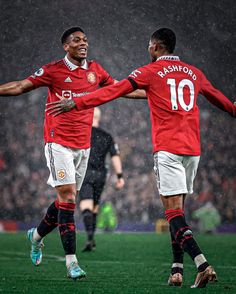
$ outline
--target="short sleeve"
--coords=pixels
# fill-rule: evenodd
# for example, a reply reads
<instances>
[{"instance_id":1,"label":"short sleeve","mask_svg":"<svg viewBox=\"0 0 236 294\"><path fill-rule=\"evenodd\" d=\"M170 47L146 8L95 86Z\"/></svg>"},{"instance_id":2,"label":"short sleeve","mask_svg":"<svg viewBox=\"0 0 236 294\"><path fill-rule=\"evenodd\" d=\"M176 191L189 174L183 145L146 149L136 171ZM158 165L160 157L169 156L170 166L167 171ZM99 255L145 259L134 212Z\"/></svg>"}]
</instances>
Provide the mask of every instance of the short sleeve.
<instances>
[{"instance_id":1,"label":"short sleeve","mask_svg":"<svg viewBox=\"0 0 236 294\"><path fill-rule=\"evenodd\" d=\"M200 93L211 103L220 109L229 113L231 116L236 117L236 106L220 91L213 86L208 80L202 72L201 81L201 86Z\"/></svg>"},{"instance_id":2,"label":"short sleeve","mask_svg":"<svg viewBox=\"0 0 236 294\"><path fill-rule=\"evenodd\" d=\"M134 89L144 89L148 87L149 85L149 73L145 67L141 67L141 68L134 70L128 77L128 79L131 83L132 84Z\"/></svg>"},{"instance_id":3,"label":"short sleeve","mask_svg":"<svg viewBox=\"0 0 236 294\"><path fill-rule=\"evenodd\" d=\"M110 136L110 141L109 152L111 157L116 156L114 155L119 155L120 153L118 144L114 142L113 138L111 137Z\"/></svg>"},{"instance_id":4,"label":"short sleeve","mask_svg":"<svg viewBox=\"0 0 236 294\"><path fill-rule=\"evenodd\" d=\"M45 66L44 66L36 71L36 72L27 78L29 80L33 83L34 87L36 88L44 86L48 86L47 87L51 85L51 75L49 70L46 64Z\"/></svg>"}]
</instances>

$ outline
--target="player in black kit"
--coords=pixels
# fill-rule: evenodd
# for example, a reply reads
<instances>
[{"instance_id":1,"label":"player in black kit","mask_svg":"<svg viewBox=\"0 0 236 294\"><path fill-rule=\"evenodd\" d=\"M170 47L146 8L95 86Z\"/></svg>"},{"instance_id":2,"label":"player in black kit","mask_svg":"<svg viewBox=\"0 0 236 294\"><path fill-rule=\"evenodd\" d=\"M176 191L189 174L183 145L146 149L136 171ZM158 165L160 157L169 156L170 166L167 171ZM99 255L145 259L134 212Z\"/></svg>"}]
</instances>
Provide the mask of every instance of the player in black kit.
<instances>
[{"instance_id":1,"label":"player in black kit","mask_svg":"<svg viewBox=\"0 0 236 294\"><path fill-rule=\"evenodd\" d=\"M122 165L117 144L116 145L112 137L112 136L99 127L101 112L99 108L95 108L94 113L92 133L91 140L91 148L89 160L87 169L84 181L81 188L79 195L80 203L80 209L82 213L83 217L84 226L87 234L87 241L82 252L91 251L96 247L94 239L94 235L96 228L96 219L99 208L100 197L102 193L106 180L107 169L105 163L107 154L109 153L111 157L111 161L115 172L117 176L116 187L118 189L122 189L124 185L124 181L122 171Z\"/></svg>"}]
</instances>

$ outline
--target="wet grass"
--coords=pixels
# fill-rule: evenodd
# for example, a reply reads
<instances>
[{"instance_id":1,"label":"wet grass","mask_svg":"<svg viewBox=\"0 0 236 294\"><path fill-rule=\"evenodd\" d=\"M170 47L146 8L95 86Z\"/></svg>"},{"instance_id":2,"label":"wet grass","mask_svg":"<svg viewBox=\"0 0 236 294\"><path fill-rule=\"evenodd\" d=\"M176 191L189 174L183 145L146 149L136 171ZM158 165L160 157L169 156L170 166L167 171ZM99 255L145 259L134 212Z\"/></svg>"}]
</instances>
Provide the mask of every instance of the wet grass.
<instances>
[{"instance_id":1,"label":"wet grass","mask_svg":"<svg viewBox=\"0 0 236 294\"><path fill-rule=\"evenodd\" d=\"M80 265L87 273L87 279L75 282L66 278L66 269L59 237L57 233L52 234L46 238L45 243L43 262L39 267L33 266L29 258L29 244L24 233L20 233L0 233L0 293L55 293L59 294L67 293L94 294L101 293L110 294L161 293L191 293L195 291L207 293L236 293L236 235L215 235L207 236L199 235L197 238L210 263L214 266L218 274L219 282L211 285L204 289L189 289L196 276L196 269L188 256L185 257L184 284L182 288L171 288L166 284L170 269L171 253L169 246L169 234L160 235L153 233L144 234L140 233L100 234L96 235L97 247L96 252L80 253L85 240L85 234L78 234L77 251Z\"/></svg>"}]
</instances>

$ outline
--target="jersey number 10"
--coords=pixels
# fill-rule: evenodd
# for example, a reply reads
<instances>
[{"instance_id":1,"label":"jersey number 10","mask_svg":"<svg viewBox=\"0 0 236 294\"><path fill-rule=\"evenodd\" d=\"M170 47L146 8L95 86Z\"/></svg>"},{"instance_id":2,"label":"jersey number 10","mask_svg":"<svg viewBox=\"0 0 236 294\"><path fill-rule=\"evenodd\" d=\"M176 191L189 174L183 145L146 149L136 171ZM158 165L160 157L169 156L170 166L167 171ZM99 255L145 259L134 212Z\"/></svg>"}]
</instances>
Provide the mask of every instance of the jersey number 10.
<instances>
[{"instance_id":1,"label":"jersey number 10","mask_svg":"<svg viewBox=\"0 0 236 294\"><path fill-rule=\"evenodd\" d=\"M179 85L176 85L176 80L171 78L170 78L168 79L167 80L167 84L170 85L171 102L172 106L172 110L178 110L178 105L177 100L184 111L189 111L193 108L194 104L194 85L190 80L186 79L182 79L179 83ZM183 90L185 86L189 87L190 99L190 101L188 105L185 103L184 99Z\"/></svg>"}]
</instances>

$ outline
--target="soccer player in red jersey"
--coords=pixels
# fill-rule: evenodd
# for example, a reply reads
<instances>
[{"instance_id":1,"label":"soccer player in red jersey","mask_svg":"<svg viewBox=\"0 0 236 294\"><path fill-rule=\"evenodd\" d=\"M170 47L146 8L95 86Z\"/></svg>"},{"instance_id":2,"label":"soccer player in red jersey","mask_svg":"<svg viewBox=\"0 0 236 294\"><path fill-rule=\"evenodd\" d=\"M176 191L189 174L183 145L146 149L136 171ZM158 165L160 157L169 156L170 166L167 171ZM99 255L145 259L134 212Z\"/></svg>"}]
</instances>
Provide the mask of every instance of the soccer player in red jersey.
<instances>
[{"instance_id":1,"label":"soccer player in red jersey","mask_svg":"<svg viewBox=\"0 0 236 294\"><path fill-rule=\"evenodd\" d=\"M46 115L44 123L45 154L50 175L47 183L56 189L57 196L57 200L50 205L45 216L37 228L33 228L28 231L28 237L31 243L31 259L34 265L40 265L42 258L42 254L43 238L55 228L59 226L60 235L65 254L68 277L73 279L85 277L86 273L79 267L76 255L76 236L74 214L77 190L79 191L85 175L90 149L90 141L93 118L93 109L85 110L79 110L75 109L70 113L65 113L56 119ZM36 88L44 86L48 87L48 92L47 103L53 102L58 100L56 93L67 99L75 98L95 90L100 87L114 84L116 82L96 61L87 61L88 42L87 38L83 30L79 27L72 27L63 33L61 40L66 56L61 60L45 65L29 77L23 80L7 83L0 86L0 96L13 96L28 92Z\"/></svg>"},{"instance_id":2,"label":"soccer player in red jersey","mask_svg":"<svg viewBox=\"0 0 236 294\"><path fill-rule=\"evenodd\" d=\"M200 141L199 110L197 104L197 95L201 94L206 97L208 101L222 110L228 112L231 116L236 117L236 106L227 99L220 91L213 87L202 72L195 67L180 61L179 57L173 55L176 42L176 37L173 31L167 28L161 28L153 33L150 39L148 50L151 58L151 63L133 71L129 77L112 86L101 89L83 97L68 100L61 98L58 102L50 103L48 113L56 117L61 113L74 108L85 109L103 104L116 98L131 92L135 89L146 89L151 116L153 149L154 155L154 168L156 175L158 189L165 209L165 216L169 223L173 256L173 262L168 284L172 286L181 286L183 277L183 258L184 252L188 253L196 265L198 273L192 288L204 288L209 281L216 281L216 273L203 254L193 236L192 230L186 222L184 212L184 202L186 195L193 192L193 182L196 175L200 154Z\"/></svg>"}]
</instances>

